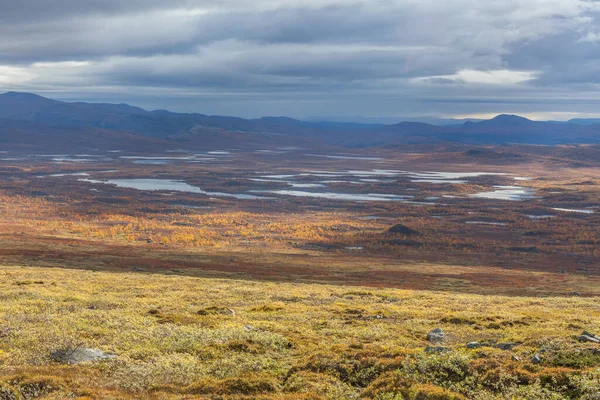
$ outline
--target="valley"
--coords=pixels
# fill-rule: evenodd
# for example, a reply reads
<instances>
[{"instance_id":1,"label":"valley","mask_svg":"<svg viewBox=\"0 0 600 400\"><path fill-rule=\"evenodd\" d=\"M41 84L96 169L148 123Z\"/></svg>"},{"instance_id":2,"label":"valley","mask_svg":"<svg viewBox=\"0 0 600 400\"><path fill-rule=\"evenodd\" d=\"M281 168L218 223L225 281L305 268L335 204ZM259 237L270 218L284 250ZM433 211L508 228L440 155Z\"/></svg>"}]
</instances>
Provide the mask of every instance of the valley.
<instances>
[{"instance_id":1,"label":"valley","mask_svg":"<svg viewBox=\"0 0 600 400\"><path fill-rule=\"evenodd\" d=\"M578 144L555 144L568 138L552 136L545 144L517 143L498 139L506 129L524 135L541 125L503 116L462 128L473 131L465 142L450 140L457 127L324 125L287 119L247 120L140 110L126 105L70 104L34 97L41 109L20 115L14 97L30 102L32 97L13 94L0 98L14 119L0 126L0 358L0 400L59 399L376 399L380 400L597 399L599 378L600 212L600 150L593 125L572 129L593 134ZM562 124L553 134L569 131Z\"/></svg>"},{"instance_id":2,"label":"valley","mask_svg":"<svg viewBox=\"0 0 600 400\"><path fill-rule=\"evenodd\" d=\"M570 296L573 291L596 296L597 266L600 210L599 167L563 168L564 160L516 164L431 162L430 155L411 152L349 152L317 155L296 148L252 151L222 150L199 152L174 151L144 155L116 151L85 154L23 156L5 153L0 162L4 247L0 255L8 263L17 248L23 249L18 261L23 265L85 268L80 259L94 253L92 269L122 269L141 268L159 272L199 276L241 276L248 279L329 282L386 287L537 294ZM39 250L39 246L55 246L52 251ZM440 159L450 155L439 152Z\"/></svg>"}]
</instances>

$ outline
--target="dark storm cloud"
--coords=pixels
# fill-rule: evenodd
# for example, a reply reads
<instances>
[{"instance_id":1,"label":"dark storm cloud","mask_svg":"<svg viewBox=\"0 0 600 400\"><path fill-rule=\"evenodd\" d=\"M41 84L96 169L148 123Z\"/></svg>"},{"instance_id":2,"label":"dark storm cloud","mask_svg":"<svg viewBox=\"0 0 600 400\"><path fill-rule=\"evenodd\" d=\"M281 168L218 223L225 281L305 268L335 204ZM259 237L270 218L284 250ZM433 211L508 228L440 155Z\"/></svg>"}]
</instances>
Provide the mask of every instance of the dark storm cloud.
<instances>
[{"instance_id":1,"label":"dark storm cloud","mask_svg":"<svg viewBox=\"0 0 600 400\"><path fill-rule=\"evenodd\" d=\"M146 10L163 7L167 3L163 0L73 0L4 0L0 2L0 21L4 24L19 24L25 22L37 22L57 19L59 20L73 16L85 16L103 14L117 14L134 11ZM169 7L175 6L186 6L189 2L185 1L169 0Z\"/></svg>"},{"instance_id":2,"label":"dark storm cloud","mask_svg":"<svg viewBox=\"0 0 600 400\"><path fill-rule=\"evenodd\" d=\"M365 114L390 113L399 108L418 114L472 113L489 112L489 104L502 105L497 112L509 111L507 104L531 113L556 112L556 108L535 98L551 99L571 113L577 105L569 100L580 97L595 101L600 79L600 2L583 0L510 0L506 1L452 0L257 0L191 1L36 0L0 1L0 88L42 92L75 99L128 100L122 96L129 93L132 102L164 108L177 107L190 111L195 107L211 107L211 113L226 113L234 105L240 115L283 113L298 116L327 108L327 113ZM432 111L430 99L442 99ZM208 103L208 97L220 100Z\"/></svg>"}]
</instances>

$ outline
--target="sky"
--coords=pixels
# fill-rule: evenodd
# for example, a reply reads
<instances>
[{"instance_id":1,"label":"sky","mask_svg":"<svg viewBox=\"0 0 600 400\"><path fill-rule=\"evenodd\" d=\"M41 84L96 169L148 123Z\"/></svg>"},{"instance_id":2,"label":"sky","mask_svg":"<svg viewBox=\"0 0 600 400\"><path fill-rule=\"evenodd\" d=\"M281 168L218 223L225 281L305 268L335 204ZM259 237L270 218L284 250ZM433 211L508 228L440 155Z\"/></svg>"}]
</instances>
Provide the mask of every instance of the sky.
<instances>
[{"instance_id":1,"label":"sky","mask_svg":"<svg viewBox=\"0 0 600 400\"><path fill-rule=\"evenodd\" d=\"M205 0L0 0L0 92L11 90L33 92L60 100L127 103L153 109L249 117L284 115L299 118L315 116L413 117L420 116L453 117L487 117L502 113L514 113L537 119L561 119L600 116L600 0Z\"/></svg>"}]
</instances>

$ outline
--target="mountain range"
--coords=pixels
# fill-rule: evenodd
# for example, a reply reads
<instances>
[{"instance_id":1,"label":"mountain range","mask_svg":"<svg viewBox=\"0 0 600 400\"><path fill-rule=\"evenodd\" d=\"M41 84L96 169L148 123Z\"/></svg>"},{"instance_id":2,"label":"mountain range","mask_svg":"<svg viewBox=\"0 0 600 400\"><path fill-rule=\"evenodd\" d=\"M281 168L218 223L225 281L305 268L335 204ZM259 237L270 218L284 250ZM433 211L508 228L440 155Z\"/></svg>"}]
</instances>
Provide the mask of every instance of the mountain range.
<instances>
[{"instance_id":1,"label":"mountain range","mask_svg":"<svg viewBox=\"0 0 600 400\"><path fill-rule=\"evenodd\" d=\"M305 121L284 117L266 117L257 119L177 113L164 110L149 111L125 104L67 103L28 93L9 92L0 95L0 136L3 148L26 151L60 149L64 150L89 148L134 150L145 151L174 148L262 148L288 146L317 147L370 147L453 142L475 144L527 143L532 144L600 143L600 119L575 119L567 122L535 121L514 115L501 115L489 120L469 120L449 125L436 125L420 122L405 122L390 124L320 121Z\"/></svg>"}]
</instances>

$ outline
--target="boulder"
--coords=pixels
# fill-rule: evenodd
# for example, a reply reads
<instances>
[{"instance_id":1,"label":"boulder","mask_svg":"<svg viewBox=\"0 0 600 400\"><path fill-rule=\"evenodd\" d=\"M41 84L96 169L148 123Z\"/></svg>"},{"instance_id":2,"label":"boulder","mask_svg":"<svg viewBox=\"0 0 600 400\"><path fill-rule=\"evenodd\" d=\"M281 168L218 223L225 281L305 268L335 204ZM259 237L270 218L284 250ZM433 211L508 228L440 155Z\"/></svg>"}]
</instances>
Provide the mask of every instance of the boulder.
<instances>
[{"instance_id":1,"label":"boulder","mask_svg":"<svg viewBox=\"0 0 600 400\"><path fill-rule=\"evenodd\" d=\"M88 348L74 348L76 349L58 350L51 353L51 358L56 362L63 364L76 364L88 362L108 361L117 357L113 354L106 353L100 350Z\"/></svg>"},{"instance_id":2,"label":"boulder","mask_svg":"<svg viewBox=\"0 0 600 400\"><path fill-rule=\"evenodd\" d=\"M478 342L470 342L466 344L466 347L470 349L476 349L481 347L481 344Z\"/></svg>"},{"instance_id":3,"label":"boulder","mask_svg":"<svg viewBox=\"0 0 600 400\"><path fill-rule=\"evenodd\" d=\"M534 364L540 364L542 362L542 358L540 354L536 354L529 360Z\"/></svg>"},{"instance_id":4,"label":"boulder","mask_svg":"<svg viewBox=\"0 0 600 400\"><path fill-rule=\"evenodd\" d=\"M441 328L437 328L435 329L430 331L427 336L427 340L432 343L436 344L437 343L442 343L445 339L445 333Z\"/></svg>"}]
</instances>

